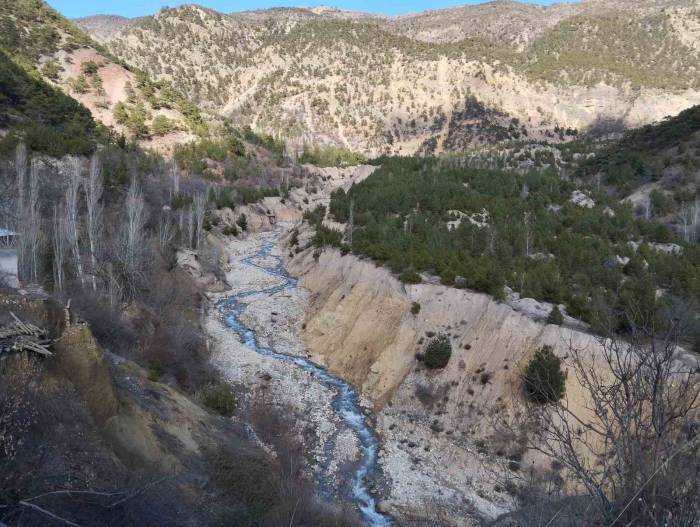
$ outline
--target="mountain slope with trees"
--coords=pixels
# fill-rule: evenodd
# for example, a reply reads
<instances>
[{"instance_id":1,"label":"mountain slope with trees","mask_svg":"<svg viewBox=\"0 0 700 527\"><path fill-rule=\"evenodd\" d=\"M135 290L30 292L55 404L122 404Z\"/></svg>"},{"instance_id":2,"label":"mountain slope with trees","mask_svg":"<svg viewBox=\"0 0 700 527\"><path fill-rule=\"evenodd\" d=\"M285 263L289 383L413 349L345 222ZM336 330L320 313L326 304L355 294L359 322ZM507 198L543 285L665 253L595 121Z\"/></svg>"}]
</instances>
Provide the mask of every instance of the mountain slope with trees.
<instances>
[{"instance_id":1,"label":"mountain slope with trees","mask_svg":"<svg viewBox=\"0 0 700 527\"><path fill-rule=\"evenodd\" d=\"M210 111L230 115L260 131L277 134L301 143L326 143L368 153L430 153L459 150L472 145L526 138L560 140L554 129L583 130L602 118L620 118L629 126L639 126L677 113L700 100L700 52L695 44L700 16L692 0L674 0L612 3L590 0L571 5L558 5L546 8L503 1L396 18L376 17L330 9L275 9L226 15L193 5L163 10L156 15L131 22L107 38L106 45L115 55L136 64L157 79L167 80Z\"/></svg>"},{"instance_id":2,"label":"mountain slope with trees","mask_svg":"<svg viewBox=\"0 0 700 527\"><path fill-rule=\"evenodd\" d=\"M498 298L505 298L504 285L524 297L565 305L568 314L595 325L597 306L616 298L636 304L654 300L657 290L667 292L667 298L677 297L692 306L700 302L700 255L697 243L686 243L665 225L636 217L630 204L619 202L594 187L580 187L565 181L552 171L535 171L523 176L500 171L464 167L458 162L410 158L383 159L381 166L371 176L348 191L338 190L332 197L329 212L335 220L346 225L346 233L335 232L319 222L323 212L308 218L318 224L315 243L336 245L371 258L388 266L406 282L421 282L417 271L437 275L444 284L484 291Z\"/></svg>"},{"instance_id":3,"label":"mountain slope with trees","mask_svg":"<svg viewBox=\"0 0 700 527\"><path fill-rule=\"evenodd\" d=\"M87 108L98 122L161 152L172 150L173 145L189 141L207 132L207 124L199 109L180 94L169 83L152 81L145 72L136 70L115 58L84 31L40 0L3 0L0 5L0 51L29 76L42 80L55 89L63 91Z\"/></svg>"}]
</instances>

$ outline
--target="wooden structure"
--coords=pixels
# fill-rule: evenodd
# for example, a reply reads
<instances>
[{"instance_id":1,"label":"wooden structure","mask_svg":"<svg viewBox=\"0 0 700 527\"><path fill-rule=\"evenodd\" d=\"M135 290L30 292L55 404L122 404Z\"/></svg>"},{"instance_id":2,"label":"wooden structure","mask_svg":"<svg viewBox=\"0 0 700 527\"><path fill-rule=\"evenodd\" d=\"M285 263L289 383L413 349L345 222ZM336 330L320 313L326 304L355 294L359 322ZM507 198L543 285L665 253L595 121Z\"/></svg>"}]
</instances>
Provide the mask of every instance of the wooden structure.
<instances>
[{"instance_id":1,"label":"wooden structure","mask_svg":"<svg viewBox=\"0 0 700 527\"><path fill-rule=\"evenodd\" d=\"M9 313L15 321L0 328L0 359L5 354L15 352L32 352L44 356L51 356L52 354L49 348L53 341L49 338L45 330L34 325L22 322L13 312Z\"/></svg>"}]
</instances>

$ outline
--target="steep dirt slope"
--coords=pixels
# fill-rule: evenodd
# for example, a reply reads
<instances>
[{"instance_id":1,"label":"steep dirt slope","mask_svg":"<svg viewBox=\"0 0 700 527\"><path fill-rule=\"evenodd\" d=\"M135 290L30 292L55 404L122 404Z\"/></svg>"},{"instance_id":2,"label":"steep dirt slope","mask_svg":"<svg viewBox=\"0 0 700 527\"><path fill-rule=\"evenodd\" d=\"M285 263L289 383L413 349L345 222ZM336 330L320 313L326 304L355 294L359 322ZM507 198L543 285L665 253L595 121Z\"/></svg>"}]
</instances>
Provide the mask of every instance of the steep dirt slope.
<instances>
[{"instance_id":1,"label":"steep dirt slope","mask_svg":"<svg viewBox=\"0 0 700 527\"><path fill-rule=\"evenodd\" d=\"M1 483L5 491L0 498L2 522L7 525L46 524L48 514L17 503L48 492L56 496L30 500L44 510L83 525L117 523L121 525L141 525L148 523L175 525L207 525L237 500L217 484L218 463L233 462L240 468L239 477L244 477L243 459L252 456L264 461L269 455L238 422L212 415L173 387L149 380L147 372L132 362L102 350L86 324L69 316L63 306L49 300L3 293L0 297L0 318L3 324L9 319L9 311L48 330L55 341L52 356L39 358L23 354L4 355L0 371L0 403L4 418L0 426L3 448ZM229 449L233 457L227 462L221 448Z\"/></svg>"}]
</instances>

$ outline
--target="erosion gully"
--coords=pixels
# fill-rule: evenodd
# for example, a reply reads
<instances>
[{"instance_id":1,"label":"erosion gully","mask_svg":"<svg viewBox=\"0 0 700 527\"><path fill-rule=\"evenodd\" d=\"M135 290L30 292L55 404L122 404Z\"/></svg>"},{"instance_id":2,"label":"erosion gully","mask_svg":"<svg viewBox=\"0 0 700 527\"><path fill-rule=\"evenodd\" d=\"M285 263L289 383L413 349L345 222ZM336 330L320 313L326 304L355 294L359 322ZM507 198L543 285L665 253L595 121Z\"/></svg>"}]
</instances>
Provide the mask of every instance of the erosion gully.
<instances>
[{"instance_id":1,"label":"erosion gully","mask_svg":"<svg viewBox=\"0 0 700 527\"><path fill-rule=\"evenodd\" d=\"M278 279L278 284L270 287L245 291L225 298L217 304L227 326L236 333L243 343L255 352L268 357L291 364L307 372L320 382L334 391L335 395L332 402L332 409L352 431L356 437L360 446L360 461L355 465L349 498L355 503L367 524L373 526L387 526L393 523L391 518L377 510L377 500L368 489L369 482L377 469L378 447L378 438L370 419L362 408L358 394L351 385L308 359L278 351L273 348L262 346L255 331L242 321L242 315L246 305L243 301L248 297L262 294L271 296L283 291L299 287L297 281L286 272L281 258L272 254L275 243L269 240L264 240L256 254L242 259L244 264L263 271ZM331 463L334 450L331 445L325 445L324 452L326 459L322 466L327 466ZM322 470L317 474L318 484L321 489L328 488Z\"/></svg>"}]
</instances>

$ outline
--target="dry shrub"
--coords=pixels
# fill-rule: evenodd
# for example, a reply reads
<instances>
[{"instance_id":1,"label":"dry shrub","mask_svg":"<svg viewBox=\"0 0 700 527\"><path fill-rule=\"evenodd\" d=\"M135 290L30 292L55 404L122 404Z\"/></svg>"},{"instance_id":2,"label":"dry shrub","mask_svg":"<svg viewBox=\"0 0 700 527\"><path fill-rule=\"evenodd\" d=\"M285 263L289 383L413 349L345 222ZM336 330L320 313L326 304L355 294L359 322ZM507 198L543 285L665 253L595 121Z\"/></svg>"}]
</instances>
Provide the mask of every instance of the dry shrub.
<instances>
[{"instance_id":1,"label":"dry shrub","mask_svg":"<svg viewBox=\"0 0 700 527\"><path fill-rule=\"evenodd\" d=\"M233 510L227 518L228 524L245 524L252 521L262 526L275 527L281 525L327 526L350 527L362 524L350 507L340 508L325 503L316 494L314 482L309 478L299 426L298 417L292 408L275 406L269 394L255 399L249 411L249 420L260 440L273 448L276 456L274 460L265 461L240 449L236 451L220 450L215 458L222 464L236 467L243 481L256 480L256 489L264 489L265 496L261 496L257 490L251 494L244 492L245 488L237 482L232 488L246 504L245 513L240 507ZM228 477L218 480L219 484L228 481ZM229 461L225 456L234 456ZM235 518L238 523L229 523ZM251 474L241 474L246 470Z\"/></svg>"},{"instance_id":2,"label":"dry shrub","mask_svg":"<svg viewBox=\"0 0 700 527\"><path fill-rule=\"evenodd\" d=\"M105 299L97 296L91 291L76 287L66 293L67 298L71 300L72 315L86 321L96 339L102 347L120 355L132 356L138 341L138 335L118 309L113 309Z\"/></svg>"}]
</instances>

